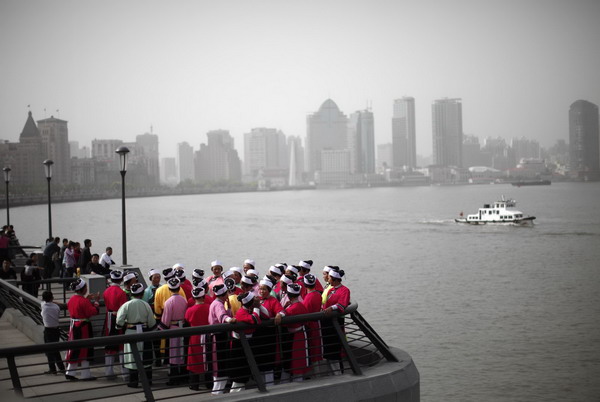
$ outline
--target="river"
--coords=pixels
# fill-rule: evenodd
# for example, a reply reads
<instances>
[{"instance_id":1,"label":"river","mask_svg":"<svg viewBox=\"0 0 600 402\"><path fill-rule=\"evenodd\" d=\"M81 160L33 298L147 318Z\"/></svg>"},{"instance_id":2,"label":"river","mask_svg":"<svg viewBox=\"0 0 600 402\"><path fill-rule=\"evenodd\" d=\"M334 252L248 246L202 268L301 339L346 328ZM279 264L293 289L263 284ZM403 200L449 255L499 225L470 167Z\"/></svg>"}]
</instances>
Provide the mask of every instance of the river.
<instances>
[{"instance_id":1,"label":"river","mask_svg":"<svg viewBox=\"0 0 600 402\"><path fill-rule=\"evenodd\" d=\"M317 273L325 265L338 265L347 272L346 281L362 314L388 343L410 352L420 372L422 401L600 401L600 183L555 183L550 186L514 187L506 185L450 186L268 192L198 195L127 199L128 262L145 270L182 263L190 274L192 268L208 268L211 260L220 259L227 266L241 265L245 258L255 259L261 275L276 262L296 263L302 259L314 259ZM121 210L120 199L52 205L54 235L76 239L92 238L94 252L101 253L107 244L113 246L115 261L121 263ZM517 199L517 209L537 217L535 227L465 226L453 223L459 212L474 213L482 204L496 201L502 195ZM40 244L48 234L46 205L11 208L11 218L22 244Z\"/></svg>"}]
</instances>

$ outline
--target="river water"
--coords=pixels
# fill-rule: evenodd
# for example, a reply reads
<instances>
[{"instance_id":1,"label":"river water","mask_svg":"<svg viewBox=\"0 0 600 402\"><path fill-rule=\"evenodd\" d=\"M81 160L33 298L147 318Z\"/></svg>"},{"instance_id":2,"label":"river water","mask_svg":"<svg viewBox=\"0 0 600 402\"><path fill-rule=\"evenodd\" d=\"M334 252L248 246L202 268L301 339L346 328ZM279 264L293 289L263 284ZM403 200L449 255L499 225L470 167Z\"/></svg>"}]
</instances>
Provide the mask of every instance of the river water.
<instances>
[{"instance_id":1,"label":"river water","mask_svg":"<svg viewBox=\"0 0 600 402\"><path fill-rule=\"evenodd\" d=\"M347 272L346 281L363 315L387 342L410 353L420 371L422 401L600 401L600 183L555 183L550 186L516 187L505 185L455 186L301 191L199 195L127 199L128 262L143 269L162 268L178 262L189 268L208 268L211 260L219 259L227 266L241 265L245 258L255 259L261 274L276 262L296 263L302 259L313 259L318 273L324 265L339 265ZM115 261L121 264L121 200L98 201L53 205L53 234L80 240L92 238L94 251L100 253L106 245L113 245ZM535 227L465 226L453 223L459 212L474 213L482 204L496 201L502 195L516 199L518 209L537 218ZM11 208L11 218L22 244L39 244L48 235L46 205Z\"/></svg>"}]
</instances>

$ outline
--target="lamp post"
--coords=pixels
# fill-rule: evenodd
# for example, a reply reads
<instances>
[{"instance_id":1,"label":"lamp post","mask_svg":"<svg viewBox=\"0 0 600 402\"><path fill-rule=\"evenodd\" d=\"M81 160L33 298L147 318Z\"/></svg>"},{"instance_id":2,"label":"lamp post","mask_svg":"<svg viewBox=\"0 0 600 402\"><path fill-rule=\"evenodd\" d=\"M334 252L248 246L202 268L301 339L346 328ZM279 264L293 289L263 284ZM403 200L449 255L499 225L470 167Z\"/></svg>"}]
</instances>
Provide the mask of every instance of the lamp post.
<instances>
[{"instance_id":1,"label":"lamp post","mask_svg":"<svg viewBox=\"0 0 600 402\"><path fill-rule=\"evenodd\" d=\"M48 238L52 238L52 228L51 205L51 185L50 185L52 174L52 166L54 162L48 159L43 162L45 169L45 174L47 179L48 187L48 222L49 234Z\"/></svg>"},{"instance_id":2,"label":"lamp post","mask_svg":"<svg viewBox=\"0 0 600 402\"><path fill-rule=\"evenodd\" d=\"M123 262L123 266L127 265L126 232L126 219L125 196L125 176L127 169L127 155L129 152L129 148L122 146L115 151L119 154L120 160L120 171L122 179L122 242Z\"/></svg>"},{"instance_id":3,"label":"lamp post","mask_svg":"<svg viewBox=\"0 0 600 402\"><path fill-rule=\"evenodd\" d=\"M10 173L12 168L8 167L4 167L3 169L5 184L6 182L6 203L7 219L7 223L8 227L10 225L9 204L9 184L11 176Z\"/></svg>"}]
</instances>

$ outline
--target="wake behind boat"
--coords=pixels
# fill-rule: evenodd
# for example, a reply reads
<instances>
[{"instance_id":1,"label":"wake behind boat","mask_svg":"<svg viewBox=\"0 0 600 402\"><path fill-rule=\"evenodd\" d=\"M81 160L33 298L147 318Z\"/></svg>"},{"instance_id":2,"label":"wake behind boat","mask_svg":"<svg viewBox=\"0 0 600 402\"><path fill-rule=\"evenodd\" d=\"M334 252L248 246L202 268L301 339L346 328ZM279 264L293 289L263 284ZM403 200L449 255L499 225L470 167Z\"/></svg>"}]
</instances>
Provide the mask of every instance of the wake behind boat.
<instances>
[{"instance_id":1,"label":"wake behind boat","mask_svg":"<svg viewBox=\"0 0 600 402\"><path fill-rule=\"evenodd\" d=\"M470 214L464 219L462 211L460 214L461 218L455 219L455 223L463 223L475 225L484 224L499 224L525 226L533 225L535 218L536 217L524 215L522 212L515 209L516 205L516 201L512 199L506 200L502 195L502 199L492 204L484 204L483 208L480 207L477 214Z\"/></svg>"}]
</instances>

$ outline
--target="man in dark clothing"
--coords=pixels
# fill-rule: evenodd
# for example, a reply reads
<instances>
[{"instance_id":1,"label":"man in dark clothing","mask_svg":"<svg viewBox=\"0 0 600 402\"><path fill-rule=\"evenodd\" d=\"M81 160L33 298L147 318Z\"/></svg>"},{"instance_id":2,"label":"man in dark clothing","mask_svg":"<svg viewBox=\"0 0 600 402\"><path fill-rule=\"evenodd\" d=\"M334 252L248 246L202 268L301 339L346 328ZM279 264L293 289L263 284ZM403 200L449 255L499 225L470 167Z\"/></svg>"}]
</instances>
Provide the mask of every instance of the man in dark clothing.
<instances>
[{"instance_id":1,"label":"man in dark clothing","mask_svg":"<svg viewBox=\"0 0 600 402\"><path fill-rule=\"evenodd\" d=\"M17 275L15 270L11 267L11 263L8 259L4 259L2 263L2 268L0 271L0 279L6 280L8 279L12 279L16 280L17 279Z\"/></svg>"},{"instance_id":2,"label":"man in dark clothing","mask_svg":"<svg viewBox=\"0 0 600 402\"><path fill-rule=\"evenodd\" d=\"M55 261L60 253L60 245L59 247L60 237L55 237L52 242L48 243L43 253L44 257L44 273L43 277L46 279L52 277L55 266Z\"/></svg>"},{"instance_id":3,"label":"man in dark clothing","mask_svg":"<svg viewBox=\"0 0 600 402\"><path fill-rule=\"evenodd\" d=\"M81 270L81 273L85 274L89 274L90 273L87 269L88 264L91 260L92 258L92 254L90 249L92 245L92 241L89 239L85 239L84 242L84 247L79 258L78 265L78 266Z\"/></svg>"}]
</instances>

